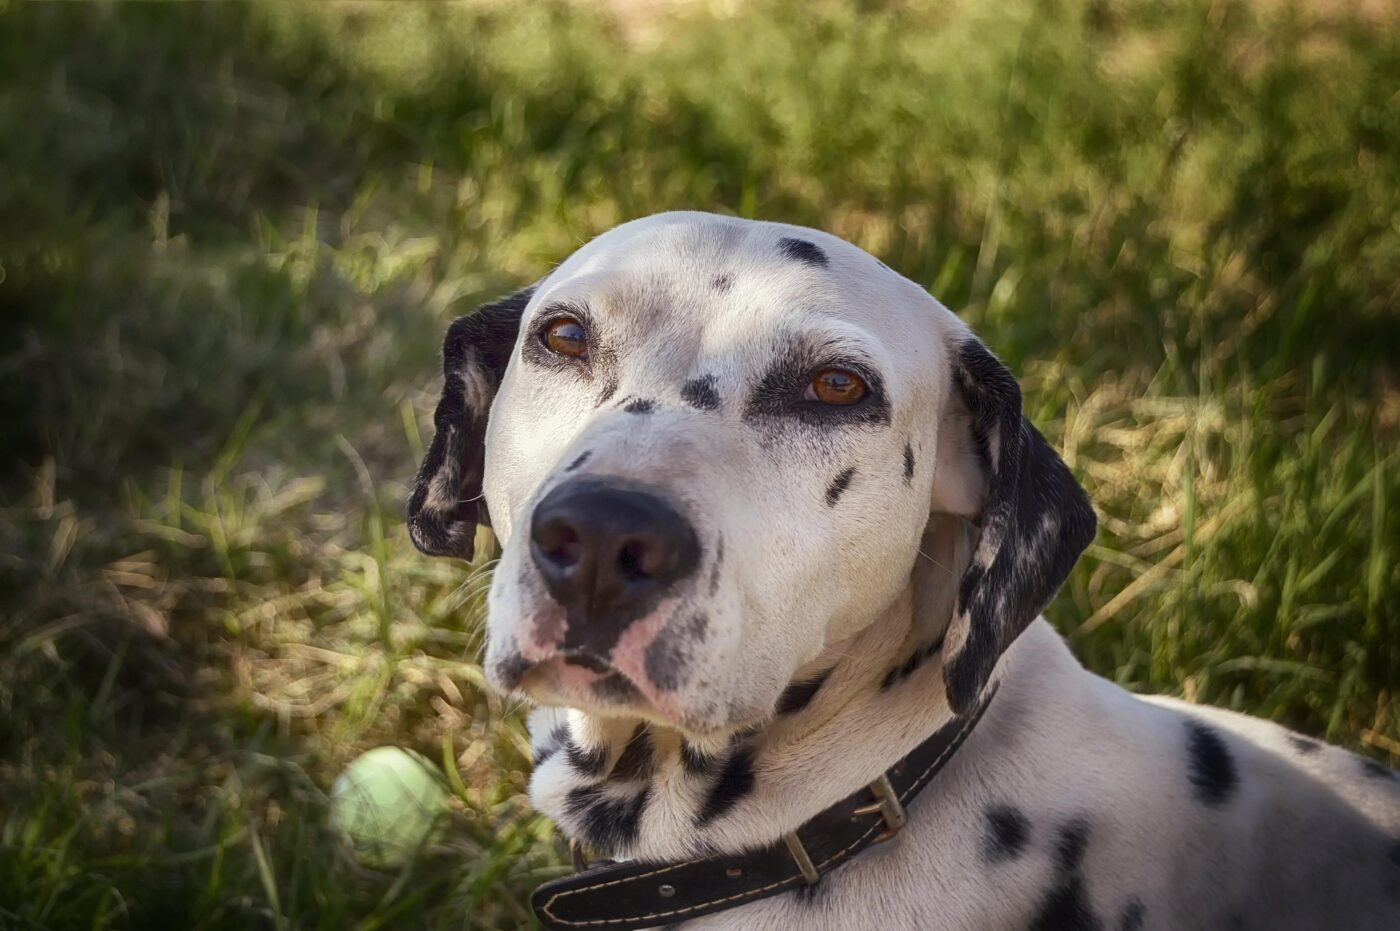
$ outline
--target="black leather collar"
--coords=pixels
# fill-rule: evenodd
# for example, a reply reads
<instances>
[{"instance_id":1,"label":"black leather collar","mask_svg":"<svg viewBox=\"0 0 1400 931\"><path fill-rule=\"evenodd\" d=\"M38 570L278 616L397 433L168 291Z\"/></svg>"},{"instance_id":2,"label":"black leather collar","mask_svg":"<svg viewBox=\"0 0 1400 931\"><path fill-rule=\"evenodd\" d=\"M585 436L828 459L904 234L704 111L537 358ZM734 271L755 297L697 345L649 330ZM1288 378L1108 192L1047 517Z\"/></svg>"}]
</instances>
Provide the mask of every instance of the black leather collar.
<instances>
[{"instance_id":1,"label":"black leather collar","mask_svg":"<svg viewBox=\"0 0 1400 931\"><path fill-rule=\"evenodd\" d=\"M877 779L820 813L781 840L752 852L677 863L636 862L600 863L570 876L542 884L531 897L534 913L543 926L554 931L631 931L679 922L722 911L813 883L870 847L893 836L904 825L904 808L943 768L976 725L995 694L994 686L974 711L943 726Z\"/></svg>"}]
</instances>

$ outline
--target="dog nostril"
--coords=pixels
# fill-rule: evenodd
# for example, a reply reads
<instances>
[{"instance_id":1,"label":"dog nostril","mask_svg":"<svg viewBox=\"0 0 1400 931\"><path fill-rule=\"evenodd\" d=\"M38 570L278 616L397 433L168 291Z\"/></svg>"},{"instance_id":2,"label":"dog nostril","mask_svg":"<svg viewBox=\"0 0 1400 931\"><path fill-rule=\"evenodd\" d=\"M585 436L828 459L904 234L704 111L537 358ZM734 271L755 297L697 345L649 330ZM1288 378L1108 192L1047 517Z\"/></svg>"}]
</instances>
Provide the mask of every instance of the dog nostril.
<instances>
[{"instance_id":1,"label":"dog nostril","mask_svg":"<svg viewBox=\"0 0 1400 931\"><path fill-rule=\"evenodd\" d=\"M541 553L557 566L567 568L577 565L581 557L582 548L579 534L574 528L562 523L554 523L543 528L536 535L535 541Z\"/></svg>"},{"instance_id":2,"label":"dog nostril","mask_svg":"<svg viewBox=\"0 0 1400 931\"><path fill-rule=\"evenodd\" d=\"M655 574L647 567L646 548L642 542L634 540L623 545L618 552L617 565L623 578L632 581L642 581L650 578Z\"/></svg>"}]
</instances>

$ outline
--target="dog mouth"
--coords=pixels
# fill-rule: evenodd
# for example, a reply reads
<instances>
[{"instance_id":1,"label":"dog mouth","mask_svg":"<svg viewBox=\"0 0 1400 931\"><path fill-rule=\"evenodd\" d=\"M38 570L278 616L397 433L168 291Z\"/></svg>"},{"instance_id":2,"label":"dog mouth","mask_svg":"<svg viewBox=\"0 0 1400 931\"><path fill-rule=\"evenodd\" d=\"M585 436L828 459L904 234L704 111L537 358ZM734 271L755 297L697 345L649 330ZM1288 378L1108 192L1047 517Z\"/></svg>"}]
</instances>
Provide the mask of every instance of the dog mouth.
<instances>
[{"instance_id":1,"label":"dog mouth","mask_svg":"<svg viewBox=\"0 0 1400 931\"><path fill-rule=\"evenodd\" d=\"M628 715L654 719L659 723L675 726L682 725L686 716L673 697L661 693L650 683L636 681L611 663L582 650L566 650L530 665L515 688L544 704L576 707L608 716Z\"/></svg>"}]
</instances>

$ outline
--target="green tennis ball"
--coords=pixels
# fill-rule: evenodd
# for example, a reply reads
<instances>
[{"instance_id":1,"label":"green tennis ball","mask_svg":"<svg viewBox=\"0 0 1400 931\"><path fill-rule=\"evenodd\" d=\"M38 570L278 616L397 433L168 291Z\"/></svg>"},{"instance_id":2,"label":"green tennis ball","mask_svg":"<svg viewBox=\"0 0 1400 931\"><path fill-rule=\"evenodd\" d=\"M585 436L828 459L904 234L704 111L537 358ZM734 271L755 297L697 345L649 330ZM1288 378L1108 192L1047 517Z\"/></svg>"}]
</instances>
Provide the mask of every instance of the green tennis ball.
<instances>
[{"instance_id":1,"label":"green tennis ball","mask_svg":"<svg viewBox=\"0 0 1400 931\"><path fill-rule=\"evenodd\" d=\"M358 856L367 863L384 866L397 866L427 841L438 816L443 810L448 793L440 773L427 759L414 752L390 746L370 750L353 761L335 781L330 794L332 813L335 821L353 842Z\"/></svg>"}]
</instances>

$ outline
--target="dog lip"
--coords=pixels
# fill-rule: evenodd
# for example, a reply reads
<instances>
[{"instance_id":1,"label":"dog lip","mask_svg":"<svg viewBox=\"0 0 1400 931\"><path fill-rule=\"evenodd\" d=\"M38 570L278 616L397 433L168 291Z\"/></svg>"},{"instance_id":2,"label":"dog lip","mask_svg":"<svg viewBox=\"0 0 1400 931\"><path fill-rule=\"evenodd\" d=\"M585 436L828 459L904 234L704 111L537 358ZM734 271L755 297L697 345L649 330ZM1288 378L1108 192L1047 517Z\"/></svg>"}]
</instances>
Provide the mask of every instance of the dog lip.
<instances>
[{"instance_id":1,"label":"dog lip","mask_svg":"<svg viewBox=\"0 0 1400 931\"><path fill-rule=\"evenodd\" d=\"M565 664L579 667L595 673L606 675L618 672L612 665L588 652L575 649L561 651L560 657Z\"/></svg>"}]
</instances>

